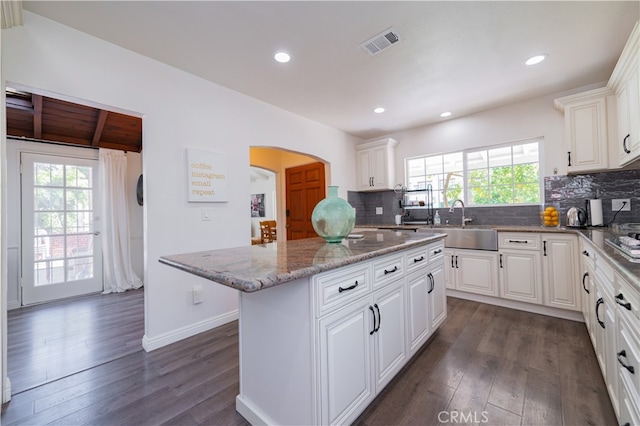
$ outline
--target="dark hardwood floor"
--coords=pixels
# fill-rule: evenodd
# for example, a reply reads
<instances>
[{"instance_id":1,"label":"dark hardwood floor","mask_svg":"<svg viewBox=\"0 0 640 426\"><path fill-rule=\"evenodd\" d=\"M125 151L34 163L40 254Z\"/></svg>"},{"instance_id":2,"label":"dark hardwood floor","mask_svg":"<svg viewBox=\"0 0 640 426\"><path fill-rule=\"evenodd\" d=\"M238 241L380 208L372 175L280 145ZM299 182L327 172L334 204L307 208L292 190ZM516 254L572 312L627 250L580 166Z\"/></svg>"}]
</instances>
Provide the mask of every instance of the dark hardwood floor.
<instances>
[{"instance_id":1,"label":"dark hardwood floor","mask_svg":"<svg viewBox=\"0 0 640 426\"><path fill-rule=\"evenodd\" d=\"M613 425L617 423L584 324L457 299L449 298L447 320L427 345L385 389L355 423L359 425L425 425L474 423L492 425ZM12 401L2 406L2 425L81 424L110 425L246 425L246 421L235 411L235 397L238 392L238 347L237 322L233 322L149 353L140 350L13 396Z\"/></svg>"},{"instance_id":2,"label":"dark hardwood floor","mask_svg":"<svg viewBox=\"0 0 640 426\"><path fill-rule=\"evenodd\" d=\"M142 338L144 334L144 296L143 289L105 295L97 294L16 309L8 312L7 365L13 393L18 393L87 369L142 350Z\"/></svg>"}]
</instances>

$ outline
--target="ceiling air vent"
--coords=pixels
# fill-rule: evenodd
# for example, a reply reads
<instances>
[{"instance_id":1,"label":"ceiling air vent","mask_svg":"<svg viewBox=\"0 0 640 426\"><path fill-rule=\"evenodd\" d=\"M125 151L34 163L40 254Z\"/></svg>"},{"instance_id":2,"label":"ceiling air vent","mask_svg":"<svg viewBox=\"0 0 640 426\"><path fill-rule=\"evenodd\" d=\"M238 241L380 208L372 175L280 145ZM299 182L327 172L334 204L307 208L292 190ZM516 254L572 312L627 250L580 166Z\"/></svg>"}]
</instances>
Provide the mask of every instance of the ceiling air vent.
<instances>
[{"instance_id":1,"label":"ceiling air vent","mask_svg":"<svg viewBox=\"0 0 640 426\"><path fill-rule=\"evenodd\" d=\"M388 28L388 29L364 42L360 45L372 56L379 53L383 50L391 46L399 41L399 38L396 32L392 28Z\"/></svg>"}]
</instances>

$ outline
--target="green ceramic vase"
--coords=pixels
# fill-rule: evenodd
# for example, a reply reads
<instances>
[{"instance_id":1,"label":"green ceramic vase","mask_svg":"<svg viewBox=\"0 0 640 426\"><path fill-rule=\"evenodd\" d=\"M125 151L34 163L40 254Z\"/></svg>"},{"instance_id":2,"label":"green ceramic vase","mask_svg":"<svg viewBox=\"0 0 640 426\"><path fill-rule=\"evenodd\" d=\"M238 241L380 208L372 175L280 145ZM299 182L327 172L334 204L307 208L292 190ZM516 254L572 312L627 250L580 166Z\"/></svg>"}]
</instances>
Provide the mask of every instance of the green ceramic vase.
<instances>
[{"instance_id":1,"label":"green ceramic vase","mask_svg":"<svg viewBox=\"0 0 640 426\"><path fill-rule=\"evenodd\" d=\"M355 209L345 200L338 196L338 186L328 186L328 196L319 202L315 207L312 213L311 219L313 227L317 234L323 238L329 243L341 243L343 239L348 236L355 226Z\"/></svg>"}]
</instances>

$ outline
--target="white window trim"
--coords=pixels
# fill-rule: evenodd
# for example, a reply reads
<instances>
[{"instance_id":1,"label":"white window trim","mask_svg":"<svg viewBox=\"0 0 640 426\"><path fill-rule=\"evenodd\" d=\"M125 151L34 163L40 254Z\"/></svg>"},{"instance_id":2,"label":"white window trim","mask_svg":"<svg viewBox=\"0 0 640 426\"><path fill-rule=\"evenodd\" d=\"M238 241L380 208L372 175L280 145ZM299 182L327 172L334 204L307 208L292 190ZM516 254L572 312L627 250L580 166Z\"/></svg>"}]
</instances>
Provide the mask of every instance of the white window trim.
<instances>
[{"instance_id":1,"label":"white window trim","mask_svg":"<svg viewBox=\"0 0 640 426\"><path fill-rule=\"evenodd\" d=\"M421 155L409 157L405 157L404 162L404 176L405 186L409 185L408 166L408 161L428 157L439 156L456 153L462 153L463 157L464 195L465 204L467 207L480 208L502 207L511 206L537 206L544 203L544 159L544 136L528 138L515 141L490 145L468 148L463 150L451 151ZM466 204L469 199L468 172L467 161L467 154L479 151L526 144L538 142L539 187L540 195L540 201L536 203L517 203L495 204Z\"/></svg>"}]
</instances>

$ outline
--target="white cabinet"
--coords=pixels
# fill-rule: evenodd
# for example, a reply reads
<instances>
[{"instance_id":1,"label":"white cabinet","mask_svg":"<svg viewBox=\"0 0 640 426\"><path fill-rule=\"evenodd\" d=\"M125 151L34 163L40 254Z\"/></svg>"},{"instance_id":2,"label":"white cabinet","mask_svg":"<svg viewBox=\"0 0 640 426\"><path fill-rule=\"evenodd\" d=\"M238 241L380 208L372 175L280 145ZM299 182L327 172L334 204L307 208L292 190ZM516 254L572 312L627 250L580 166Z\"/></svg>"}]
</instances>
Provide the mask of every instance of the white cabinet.
<instances>
[{"instance_id":1,"label":"white cabinet","mask_svg":"<svg viewBox=\"0 0 640 426\"><path fill-rule=\"evenodd\" d=\"M353 420L355 413L360 413L373 398L397 373L405 363L407 357L405 335L405 288L403 279L399 279L371 295L362 299L320 319L319 324L320 348L321 424L339 424Z\"/></svg>"},{"instance_id":2,"label":"white cabinet","mask_svg":"<svg viewBox=\"0 0 640 426\"><path fill-rule=\"evenodd\" d=\"M447 288L474 293L495 296L499 295L497 270L498 272L498 256L497 252L475 250L457 249L459 250L445 249L444 277Z\"/></svg>"},{"instance_id":3,"label":"white cabinet","mask_svg":"<svg viewBox=\"0 0 640 426\"><path fill-rule=\"evenodd\" d=\"M406 362L407 350L405 326L406 322L405 303L405 281L402 278L389 286L373 294L373 306L376 315L371 317L376 321L372 330L374 338L375 385L377 393L392 379Z\"/></svg>"},{"instance_id":4,"label":"white cabinet","mask_svg":"<svg viewBox=\"0 0 640 426\"><path fill-rule=\"evenodd\" d=\"M543 303L542 290L542 280L540 242L540 235L532 234L506 233L499 233L499 243L500 297L507 299L539 304Z\"/></svg>"},{"instance_id":5,"label":"white cabinet","mask_svg":"<svg viewBox=\"0 0 640 426\"><path fill-rule=\"evenodd\" d=\"M375 191L393 189L395 185L394 181L395 177L395 147L398 143L393 139L388 138L377 141L373 141L355 146L357 153L357 190L362 191Z\"/></svg>"},{"instance_id":6,"label":"white cabinet","mask_svg":"<svg viewBox=\"0 0 640 426\"><path fill-rule=\"evenodd\" d=\"M580 276L581 284L580 288L582 313L587 330L593 346L595 347L595 311L592 309L595 304L595 252L591 246L582 239L580 240Z\"/></svg>"},{"instance_id":7,"label":"white cabinet","mask_svg":"<svg viewBox=\"0 0 640 426\"><path fill-rule=\"evenodd\" d=\"M341 310L328 315L319 321L319 331L320 393L322 402L320 413L320 424L333 424L342 423L370 402L376 396L372 374L372 341L369 334L374 328L372 307L370 298L366 298Z\"/></svg>"},{"instance_id":8,"label":"white cabinet","mask_svg":"<svg viewBox=\"0 0 640 426\"><path fill-rule=\"evenodd\" d=\"M556 233L558 234L542 234L543 244L543 270L544 304L548 306L565 309L580 311L580 298L578 282L578 264L577 260L578 250L577 236L573 235Z\"/></svg>"},{"instance_id":9,"label":"white cabinet","mask_svg":"<svg viewBox=\"0 0 640 426\"><path fill-rule=\"evenodd\" d=\"M432 265L430 273L431 275L431 287L428 292L429 296L429 306L431 314L431 329L435 330L443 323L447 316L447 309L446 290L444 282L444 264L440 261L437 265Z\"/></svg>"},{"instance_id":10,"label":"white cabinet","mask_svg":"<svg viewBox=\"0 0 640 426\"><path fill-rule=\"evenodd\" d=\"M608 86L615 92L617 109L617 138L614 142L619 154L619 165L624 166L640 158L640 72L639 68L640 48L640 32L639 23L637 23L623 50L609 81Z\"/></svg>"},{"instance_id":11,"label":"white cabinet","mask_svg":"<svg viewBox=\"0 0 640 426\"><path fill-rule=\"evenodd\" d=\"M413 355L429 337L444 321L447 315L446 304L446 294L444 282L444 246L442 242L429 246L427 253L423 252L413 252L407 253L407 270L413 271L407 278L407 316L407 326L409 346L409 354ZM419 269L415 265L420 265Z\"/></svg>"},{"instance_id":12,"label":"white cabinet","mask_svg":"<svg viewBox=\"0 0 640 426\"><path fill-rule=\"evenodd\" d=\"M430 322L429 301L429 293L431 282L425 271L419 271L410 275L407 279L407 312L408 318L407 325L409 348L410 355L413 355L429 337L431 332Z\"/></svg>"},{"instance_id":13,"label":"white cabinet","mask_svg":"<svg viewBox=\"0 0 640 426\"><path fill-rule=\"evenodd\" d=\"M602 88L554 100L556 108L564 112L565 126L565 144L567 155L567 173L575 173L589 171L605 170L609 167L608 154L607 111L607 98L614 93L610 89Z\"/></svg>"},{"instance_id":14,"label":"white cabinet","mask_svg":"<svg viewBox=\"0 0 640 426\"><path fill-rule=\"evenodd\" d=\"M620 406L620 424L640 425L640 293L627 282L620 274L616 273L616 283L615 296L617 323L617 345L615 353L615 363L618 373L618 394Z\"/></svg>"}]
</instances>

